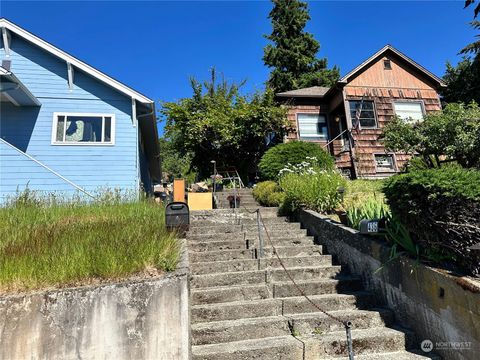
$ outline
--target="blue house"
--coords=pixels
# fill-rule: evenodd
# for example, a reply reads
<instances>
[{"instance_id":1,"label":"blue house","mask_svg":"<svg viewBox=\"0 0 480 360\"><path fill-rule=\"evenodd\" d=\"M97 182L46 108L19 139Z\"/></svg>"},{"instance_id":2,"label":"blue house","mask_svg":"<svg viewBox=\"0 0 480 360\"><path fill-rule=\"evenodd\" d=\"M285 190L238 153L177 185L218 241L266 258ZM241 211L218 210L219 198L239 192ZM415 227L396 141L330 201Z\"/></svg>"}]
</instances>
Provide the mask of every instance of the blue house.
<instances>
[{"instance_id":1,"label":"blue house","mask_svg":"<svg viewBox=\"0 0 480 360\"><path fill-rule=\"evenodd\" d=\"M42 193L61 193L63 197L76 194L95 197L100 191L117 189L137 195L143 190L150 192L153 184L161 179L158 139L154 101L5 19L0 20L0 205L26 188Z\"/></svg>"}]
</instances>

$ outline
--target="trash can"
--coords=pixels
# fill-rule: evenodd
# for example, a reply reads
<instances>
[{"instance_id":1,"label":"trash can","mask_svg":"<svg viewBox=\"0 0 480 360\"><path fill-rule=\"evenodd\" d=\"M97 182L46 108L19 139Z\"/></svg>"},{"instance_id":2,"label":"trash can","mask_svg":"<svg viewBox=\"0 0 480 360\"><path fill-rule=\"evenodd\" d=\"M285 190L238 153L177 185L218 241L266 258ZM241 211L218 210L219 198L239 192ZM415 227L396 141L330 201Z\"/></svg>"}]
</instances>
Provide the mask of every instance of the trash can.
<instances>
[{"instance_id":1,"label":"trash can","mask_svg":"<svg viewBox=\"0 0 480 360\"><path fill-rule=\"evenodd\" d=\"M171 202L166 207L166 224L167 228L173 229L179 229L185 231L187 231L189 227L189 208L187 204L183 202Z\"/></svg>"}]
</instances>

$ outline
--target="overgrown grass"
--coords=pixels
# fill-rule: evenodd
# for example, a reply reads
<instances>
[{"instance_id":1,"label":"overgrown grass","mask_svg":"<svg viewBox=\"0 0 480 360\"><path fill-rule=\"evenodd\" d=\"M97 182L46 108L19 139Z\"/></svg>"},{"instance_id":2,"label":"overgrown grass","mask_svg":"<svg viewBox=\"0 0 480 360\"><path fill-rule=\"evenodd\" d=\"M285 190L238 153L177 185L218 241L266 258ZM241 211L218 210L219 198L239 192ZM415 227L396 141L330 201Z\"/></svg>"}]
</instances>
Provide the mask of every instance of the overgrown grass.
<instances>
[{"instance_id":1,"label":"overgrown grass","mask_svg":"<svg viewBox=\"0 0 480 360\"><path fill-rule=\"evenodd\" d=\"M363 204L367 202L372 198L380 201L384 201L384 195L382 189L384 180L367 180L360 179L356 180L352 180L347 182L343 206L346 210Z\"/></svg>"},{"instance_id":2,"label":"overgrown grass","mask_svg":"<svg viewBox=\"0 0 480 360\"><path fill-rule=\"evenodd\" d=\"M72 285L124 277L136 273L170 271L175 269L179 258L179 245L174 235L165 229L164 208L156 203L144 200L135 202L104 201L99 203L88 204L76 203L54 204L36 201L21 201L0 210L0 291L11 291L26 290L51 286Z\"/></svg>"}]
</instances>

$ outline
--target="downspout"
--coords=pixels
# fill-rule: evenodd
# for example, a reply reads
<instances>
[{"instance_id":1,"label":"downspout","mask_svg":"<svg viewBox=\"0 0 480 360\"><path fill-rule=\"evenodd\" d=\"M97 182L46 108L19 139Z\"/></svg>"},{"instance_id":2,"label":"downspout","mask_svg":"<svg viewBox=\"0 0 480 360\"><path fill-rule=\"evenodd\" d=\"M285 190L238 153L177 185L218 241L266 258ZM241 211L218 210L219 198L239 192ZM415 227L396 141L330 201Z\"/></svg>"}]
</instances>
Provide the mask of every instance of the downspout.
<instances>
[{"instance_id":1,"label":"downspout","mask_svg":"<svg viewBox=\"0 0 480 360\"><path fill-rule=\"evenodd\" d=\"M140 134L139 119L142 118L154 115L155 114L155 110L153 104L152 105L152 109L149 113L137 115L135 117L136 126L137 126L136 136L137 144L136 149L137 177L137 188L139 192L139 198L140 196L140 185L141 171L139 161L139 146L140 148L139 138Z\"/></svg>"}]
</instances>

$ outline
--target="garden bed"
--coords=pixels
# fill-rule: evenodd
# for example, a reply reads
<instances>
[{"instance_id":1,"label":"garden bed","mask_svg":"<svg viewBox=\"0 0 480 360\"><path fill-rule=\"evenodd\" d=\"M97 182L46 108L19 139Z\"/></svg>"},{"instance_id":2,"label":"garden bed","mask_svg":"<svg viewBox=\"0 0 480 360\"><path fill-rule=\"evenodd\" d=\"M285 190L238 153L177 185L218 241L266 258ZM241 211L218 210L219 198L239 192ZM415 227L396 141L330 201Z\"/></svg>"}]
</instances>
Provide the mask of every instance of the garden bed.
<instances>
[{"instance_id":1,"label":"garden bed","mask_svg":"<svg viewBox=\"0 0 480 360\"><path fill-rule=\"evenodd\" d=\"M166 230L164 208L153 202L141 201L128 203L112 202L89 204L70 204L50 205L38 203L19 204L9 207L0 209L0 292L14 292L49 287L56 287L98 283L132 276L139 277L155 276L164 271L171 271L176 268L179 257L179 244L174 235Z\"/></svg>"}]
</instances>

